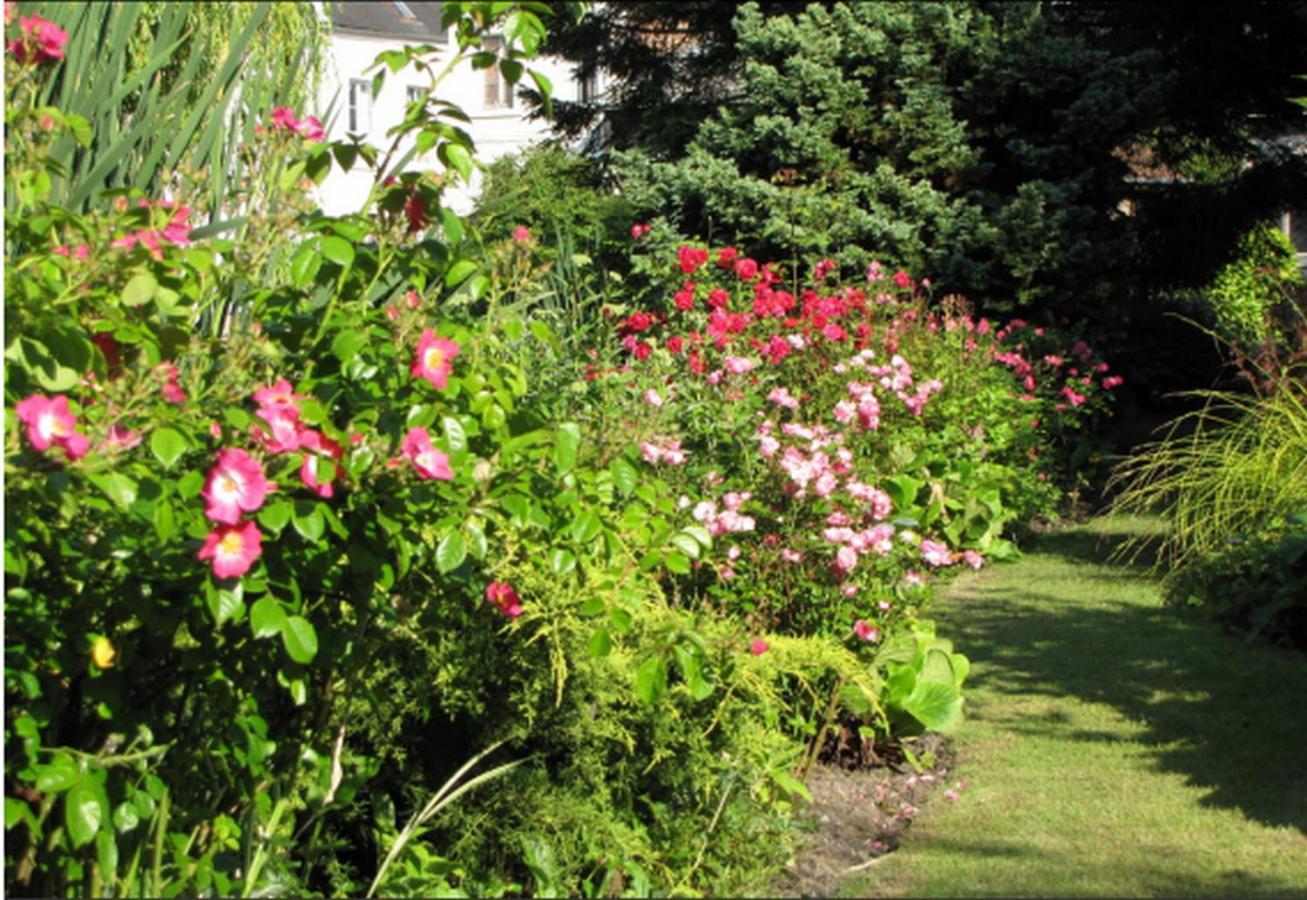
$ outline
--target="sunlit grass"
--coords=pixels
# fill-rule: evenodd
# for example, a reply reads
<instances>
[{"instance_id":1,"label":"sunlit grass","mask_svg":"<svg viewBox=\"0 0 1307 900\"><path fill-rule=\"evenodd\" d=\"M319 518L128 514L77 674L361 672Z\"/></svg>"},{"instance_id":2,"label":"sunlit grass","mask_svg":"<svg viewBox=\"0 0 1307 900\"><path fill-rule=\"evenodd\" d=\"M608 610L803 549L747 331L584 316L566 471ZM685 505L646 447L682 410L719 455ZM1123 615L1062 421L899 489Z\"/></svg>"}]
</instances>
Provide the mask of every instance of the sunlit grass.
<instances>
[{"instance_id":1,"label":"sunlit grass","mask_svg":"<svg viewBox=\"0 0 1307 900\"><path fill-rule=\"evenodd\" d=\"M844 895L983 896L1307 895L1307 716L1303 715L1307 668L1301 655L1245 645L1201 619L1188 619L1161 605L1155 581L1145 569L1106 565L1102 561L1127 537L1151 530L1144 522L1116 519L1045 536L1023 562L984 570L958 582L937 616L974 663L967 721L956 736L960 761L955 775L967 783L956 803L938 799L925 809L898 851L845 885Z\"/></svg>"}]
</instances>

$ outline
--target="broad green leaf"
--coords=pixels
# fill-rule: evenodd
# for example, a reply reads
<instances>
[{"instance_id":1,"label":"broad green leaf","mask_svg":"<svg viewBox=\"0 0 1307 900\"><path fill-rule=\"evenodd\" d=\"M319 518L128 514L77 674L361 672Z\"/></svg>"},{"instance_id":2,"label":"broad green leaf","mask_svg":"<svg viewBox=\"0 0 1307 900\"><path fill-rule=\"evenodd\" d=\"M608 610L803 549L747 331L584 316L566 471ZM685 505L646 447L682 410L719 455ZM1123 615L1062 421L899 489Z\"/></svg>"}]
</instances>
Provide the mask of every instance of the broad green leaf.
<instances>
[{"instance_id":1,"label":"broad green leaf","mask_svg":"<svg viewBox=\"0 0 1307 900\"><path fill-rule=\"evenodd\" d=\"M457 531L451 531L439 544L436 551L436 560L438 569L442 574L446 574L458 568L465 560L467 553L466 543L462 535Z\"/></svg>"},{"instance_id":2,"label":"broad green leaf","mask_svg":"<svg viewBox=\"0 0 1307 900\"><path fill-rule=\"evenodd\" d=\"M291 279L294 286L301 289L307 288L313 281L321 267L322 255L318 240L315 238L303 243L291 260Z\"/></svg>"},{"instance_id":3,"label":"broad green leaf","mask_svg":"<svg viewBox=\"0 0 1307 900\"><path fill-rule=\"evenodd\" d=\"M112 819L115 828L120 832L128 832L134 829L140 823L140 817L137 809L132 803L123 802L115 809Z\"/></svg>"},{"instance_id":4,"label":"broad green leaf","mask_svg":"<svg viewBox=\"0 0 1307 900\"><path fill-rule=\"evenodd\" d=\"M250 611L250 623L252 632L255 638L265 638L281 633L285 627L286 615L280 602L270 596L264 596L253 604Z\"/></svg>"},{"instance_id":5,"label":"broad green leaf","mask_svg":"<svg viewBox=\"0 0 1307 900\"><path fill-rule=\"evenodd\" d=\"M661 656L654 656L644 661L638 668L636 672L635 688L637 696L644 704L651 706L657 703L665 694L667 685L667 665Z\"/></svg>"},{"instance_id":6,"label":"broad green leaf","mask_svg":"<svg viewBox=\"0 0 1307 900\"><path fill-rule=\"evenodd\" d=\"M469 554L478 560L482 560L486 557L488 550L488 543L483 528L475 523L468 523L464 529L467 538Z\"/></svg>"},{"instance_id":7,"label":"broad green leaf","mask_svg":"<svg viewBox=\"0 0 1307 900\"><path fill-rule=\"evenodd\" d=\"M118 865L118 850L114 832L110 829L105 829L98 832L95 837L98 864L101 872L106 873L115 873Z\"/></svg>"},{"instance_id":8,"label":"broad green leaf","mask_svg":"<svg viewBox=\"0 0 1307 900\"><path fill-rule=\"evenodd\" d=\"M605 657L610 653L612 645L611 637L607 629L600 627L591 636L588 646L588 651L591 657L597 659Z\"/></svg>"},{"instance_id":9,"label":"broad green leaf","mask_svg":"<svg viewBox=\"0 0 1307 900\"><path fill-rule=\"evenodd\" d=\"M563 548L556 548L550 552L550 565L552 570L559 575L565 575L571 572L575 567L576 563L576 559L573 553Z\"/></svg>"},{"instance_id":10,"label":"broad green leaf","mask_svg":"<svg viewBox=\"0 0 1307 900\"><path fill-rule=\"evenodd\" d=\"M680 553L674 552L666 555L665 562L667 568L674 573L679 574L688 574L691 568L689 558Z\"/></svg>"},{"instance_id":11,"label":"broad green leaf","mask_svg":"<svg viewBox=\"0 0 1307 900\"><path fill-rule=\"evenodd\" d=\"M628 461L621 457L616 457L609 465L609 471L617 488L623 496L628 496L635 489L638 479L638 473L635 467Z\"/></svg>"},{"instance_id":12,"label":"broad green leaf","mask_svg":"<svg viewBox=\"0 0 1307 900\"><path fill-rule=\"evenodd\" d=\"M136 482L124 473L115 471L87 476L89 480L93 483L117 506L124 509L130 506L135 501L138 491L138 486Z\"/></svg>"},{"instance_id":13,"label":"broad green leaf","mask_svg":"<svg viewBox=\"0 0 1307 900\"><path fill-rule=\"evenodd\" d=\"M902 703L903 709L930 731L946 732L961 722L963 699L960 692L955 686L932 682L918 681L911 693Z\"/></svg>"},{"instance_id":14,"label":"broad green leaf","mask_svg":"<svg viewBox=\"0 0 1307 900\"><path fill-rule=\"evenodd\" d=\"M559 474L565 474L575 467L581 439L581 433L579 425L572 423L565 423L558 426L555 436L554 462Z\"/></svg>"},{"instance_id":15,"label":"broad green leaf","mask_svg":"<svg viewBox=\"0 0 1307 900\"><path fill-rule=\"evenodd\" d=\"M316 503L297 501L294 506L293 524L296 531L307 541L316 542L322 537L325 529L325 521L321 510Z\"/></svg>"},{"instance_id":16,"label":"broad green leaf","mask_svg":"<svg viewBox=\"0 0 1307 900\"><path fill-rule=\"evenodd\" d=\"M55 756L49 764L37 767L36 790L42 793L55 793L69 789L81 780L81 773L75 762L67 756L61 754Z\"/></svg>"},{"instance_id":17,"label":"broad green leaf","mask_svg":"<svg viewBox=\"0 0 1307 900\"><path fill-rule=\"evenodd\" d=\"M140 273L130 279L124 287L121 297L123 304L130 307L135 307L143 305L154 298L159 286L154 276L148 273Z\"/></svg>"},{"instance_id":18,"label":"broad green leaf","mask_svg":"<svg viewBox=\"0 0 1307 900\"><path fill-rule=\"evenodd\" d=\"M468 446L468 442L466 432L463 426L457 418L451 416L447 416L442 419L442 426L451 453L457 453L465 451Z\"/></svg>"},{"instance_id":19,"label":"broad green leaf","mask_svg":"<svg viewBox=\"0 0 1307 900\"><path fill-rule=\"evenodd\" d=\"M187 442L181 433L169 427L163 427L155 430L151 435L150 445L153 455L167 468L171 468L187 449Z\"/></svg>"},{"instance_id":20,"label":"broad green leaf","mask_svg":"<svg viewBox=\"0 0 1307 900\"><path fill-rule=\"evenodd\" d=\"M91 842L94 838L105 818L103 799L103 789L89 779L83 779L70 789L65 799L65 823L74 847L79 848Z\"/></svg>"},{"instance_id":21,"label":"broad green leaf","mask_svg":"<svg viewBox=\"0 0 1307 900\"><path fill-rule=\"evenodd\" d=\"M463 282L478 269L478 265L473 261L465 259L458 259L449 267L444 280L447 287L455 287Z\"/></svg>"},{"instance_id":22,"label":"broad green leaf","mask_svg":"<svg viewBox=\"0 0 1307 900\"><path fill-rule=\"evenodd\" d=\"M678 533L671 538L671 543L683 552L689 559L698 559L700 552L700 544L692 537L683 533Z\"/></svg>"},{"instance_id":23,"label":"broad green leaf","mask_svg":"<svg viewBox=\"0 0 1307 900\"><path fill-rule=\"evenodd\" d=\"M208 596L209 608L214 617L216 625L220 627L229 620L239 620L244 610L243 592L238 581L234 590L213 587Z\"/></svg>"},{"instance_id":24,"label":"broad green leaf","mask_svg":"<svg viewBox=\"0 0 1307 900\"><path fill-rule=\"evenodd\" d=\"M267 504L259 511L257 516L258 522L275 535L279 535L291 518L294 511L294 505L288 501L282 500Z\"/></svg>"},{"instance_id":25,"label":"broad green leaf","mask_svg":"<svg viewBox=\"0 0 1307 900\"><path fill-rule=\"evenodd\" d=\"M25 801L14 797L5 796L5 830L7 831L25 820L29 825L34 824L35 820L30 807Z\"/></svg>"},{"instance_id":26,"label":"broad green leaf","mask_svg":"<svg viewBox=\"0 0 1307 900\"><path fill-rule=\"evenodd\" d=\"M570 532L573 540L582 545L589 544L598 536L602 529L602 524L596 513L590 509L585 509L578 513L571 526Z\"/></svg>"},{"instance_id":27,"label":"broad green leaf","mask_svg":"<svg viewBox=\"0 0 1307 900\"><path fill-rule=\"evenodd\" d=\"M468 148L458 143L443 144L444 156L449 166L457 170L465 181L471 178L473 164L471 155Z\"/></svg>"},{"instance_id":28,"label":"broad green leaf","mask_svg":"<svg viewBox=\"0 0 1307 900\"><path fill-rule=\"evenodd\" d=\"M353 246L343 238L334 235L322 238L321 249L322 256L342 267L349 267L355 259L355 251Z\"/></svg>"},{"instance_id":29,"label":"broad green leaf","mask_svg":"<svg viewBox=\"0 0 1307 900\"><path fill-rule=\"evenodd\" d=\"M281 631L284 645L292 660L298 663L306 664L312 661L318 651L318 641L315 629L309 621L299 616L290 616L285 619L284 626Z\"/></svg>"},{"instance_id":30,"label":"broad green leaf","mask_svg":"<svg viewBox=\"0 0 1307 900\"><path fill-rule=\"evenodd\" d=\"M811 793L804 783L785 770L774 770L768 774L776 784L792 796L799 796L809 802L813 801Z\"/></svg>"}]
</instances>

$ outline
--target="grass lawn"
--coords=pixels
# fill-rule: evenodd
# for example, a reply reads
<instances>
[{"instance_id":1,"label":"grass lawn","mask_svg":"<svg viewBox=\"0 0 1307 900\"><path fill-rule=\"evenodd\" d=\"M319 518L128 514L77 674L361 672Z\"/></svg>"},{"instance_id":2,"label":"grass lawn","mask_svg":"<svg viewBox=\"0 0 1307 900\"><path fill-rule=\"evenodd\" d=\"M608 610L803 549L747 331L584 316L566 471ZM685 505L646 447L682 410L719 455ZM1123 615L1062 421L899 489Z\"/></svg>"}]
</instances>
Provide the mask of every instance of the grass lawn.
<instances>
[{"instance_id":1,"label":"grass lawn","mask_svg":"<svg viewBox=\"0 0 1307 900\"><path fill-rule=\"evenodd\" d=\"M959 761L953 777L967 782L956 803L937 798L918 818L899 851L843 885L842 895L977 896L1307 895L1307 656L1242 643L1208 620L1162 607L1155 582L1143 568L1104 564L1105 557L1139 522L1107 519L1043 536L1022 561L959 578L936 610L942 629L973 662L966 722L955 735Z\"/></svg>"}]
</instances>

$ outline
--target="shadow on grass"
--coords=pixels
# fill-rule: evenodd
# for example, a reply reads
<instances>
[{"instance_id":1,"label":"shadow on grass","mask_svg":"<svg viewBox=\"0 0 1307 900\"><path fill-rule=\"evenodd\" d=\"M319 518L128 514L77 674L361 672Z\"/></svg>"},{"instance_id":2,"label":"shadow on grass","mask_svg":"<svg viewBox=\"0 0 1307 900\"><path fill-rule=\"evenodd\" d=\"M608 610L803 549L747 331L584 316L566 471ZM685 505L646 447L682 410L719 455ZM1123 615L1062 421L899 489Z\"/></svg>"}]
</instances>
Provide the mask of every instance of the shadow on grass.
<instances>
[{"instance_id":1,"label":"shadow on grass","mask_svg":"<svg viewBox=\"0 0 1307 900\"><path fill-rule=\"evenodd\" d=\"M1204 805L1236 809L1257 822L1307 832L1307 664L1301 655L1245 643L1224 633L1209 620L1161 606L1154 594L1141 601L1140 580L1149 578L1146 565L1099 567L1128 533L1114 530L1107 528L1070 530L1042 536L1033 551L1076 564L1064 575L1048 569L1027 569L1036 578L1011 577L1001 568L957 589L956 633L961 647L973 660L973 686L992 692L1017 695L1071 696L1112 707L1145 728L1142 738L1161 770L1183 774L1190 784L1205 788ZM1034 717L1012 729L1102 742L1116 740L1110 733L1066 730L1054 719Z\"/></svg>"}]
</instances>

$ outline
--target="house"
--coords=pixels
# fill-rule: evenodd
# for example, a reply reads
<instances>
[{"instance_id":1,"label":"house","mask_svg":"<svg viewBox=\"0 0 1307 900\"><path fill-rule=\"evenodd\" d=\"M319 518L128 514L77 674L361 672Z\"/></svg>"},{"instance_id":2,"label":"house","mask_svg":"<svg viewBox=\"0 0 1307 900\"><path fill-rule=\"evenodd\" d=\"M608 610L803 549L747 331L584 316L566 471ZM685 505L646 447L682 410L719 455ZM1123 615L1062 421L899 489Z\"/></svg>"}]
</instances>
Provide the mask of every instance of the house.
<instances>
[{"instance_id":1,"label":"house","mask_svg":"<svg viewBox=\"0 0 1307 900\"><path fill-rule=\"evenodd\" d=\"M421 43L440 47L443 58L457 50L441 23L443 3L412 0L382 0L378 2L334 2L328 4L331 29L318 102L330 141L357 134L384 151L391 143L385 132L403 120L407 103L430 87L428 77L411 67L388 75L378 97L371 97L372 65L379 53ZM548 123L530 119L514 88L503 80L497 67L475 71L468 62L451 73L440 85L437 96L459 105L472 121L463 126L474 139L477 159L484 163L523 149L548 136ZM361 159L350 172L333 171L319 188L319 201L328 215L344 215L360 209L371 187L371 173ZM570 63L538 57L531 66L552 81L555 97L571 100L589 96L597 85L577 82ZM447 194L447 203L461 213L470 209L480 185L479 171L469 184ZM409 169L436 168L434 152L411 161Z\"/></svg>"}]
</instances>

